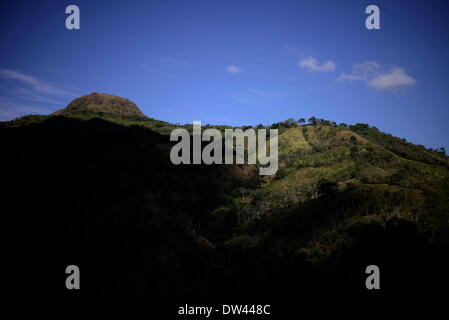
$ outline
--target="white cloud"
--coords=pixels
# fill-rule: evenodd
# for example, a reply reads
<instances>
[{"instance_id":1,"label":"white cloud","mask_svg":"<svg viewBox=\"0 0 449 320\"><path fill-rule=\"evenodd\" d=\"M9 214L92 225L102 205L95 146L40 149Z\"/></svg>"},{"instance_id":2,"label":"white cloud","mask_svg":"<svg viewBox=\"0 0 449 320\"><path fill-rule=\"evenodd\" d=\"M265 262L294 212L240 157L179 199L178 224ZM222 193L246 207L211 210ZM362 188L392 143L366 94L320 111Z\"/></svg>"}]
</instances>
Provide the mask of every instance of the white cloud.
<instances>
[{"instance_id":1,"label":"white cloud","mask_svg":"<svg viewBox=\"0 0 449 320\"><path fill-rule=\"evenodd\" d=\"M404 69L396 67L394 67L387 73L383 73L375 77L368 82L368 86L381 91L390 90L395 90L405 86L410 86L415 84L416 80L405 73Z\"/></svg>"},{"instance_id":2,"label":"white cloud","mask_svg":"<svg viewBox=\"0 0 449 320\"><path fill-rule=\"evenodd\" d=\"M342 73L337 80L338 82L351 81L361 81L370 79L373 75L378 73L381 68L380 64L374 61L367 61L359 63L354 63L352 67L352 72L349 74Z\"/></svg>"},{"instance_id":3,"label":"white cloud","mask_svg":"<svg viewBox=\"0 0 449 320\"><path fill-rule=\"evenodd\" d=\"M233 74L241 72L241 68L234 65L230 65L225 68L226 72Z\"/></svg>"},{"instance_id":4,"label":"white cloud","mask_svg":"<svg viewBox=\"0 0 449 320\"><path fill-rule=\"evenodd\" d=\"M336 69L336 65L333 61L329 60L320 64L318 60L312 57L308 57L308 58L303 59L298 62L298 66L302 68L308 69L309 71L326 72L334 71Z\"/></svg>"},{"instance_id":5,"label":"white cloud","mask_svg":"<svg viewBox=\"0 0 449 320\"><path fill-rule=\"evenodd\" d=\"M343 82L350 81L348 82L360 81L364 82L369 87L381 91L394 91L406 86L410 86L415 84L417 80L406 74L404 69L397 67L393 67L389 70L385 70L382 65L374 61L368 61L360 63L355 63L352 67L352 72L348 74L343 73L337 78L337 82Z\"/></svg>"}]
</instances>

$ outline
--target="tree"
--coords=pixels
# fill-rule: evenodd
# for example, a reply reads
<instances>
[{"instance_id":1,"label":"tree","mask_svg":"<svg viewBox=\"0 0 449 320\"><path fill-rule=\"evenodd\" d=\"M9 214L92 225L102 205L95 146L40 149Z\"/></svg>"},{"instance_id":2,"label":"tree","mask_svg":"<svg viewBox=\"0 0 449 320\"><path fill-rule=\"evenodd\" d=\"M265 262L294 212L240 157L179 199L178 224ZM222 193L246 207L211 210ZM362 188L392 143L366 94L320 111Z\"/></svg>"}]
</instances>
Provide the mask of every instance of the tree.
<instances>
[{"instance_id":1,"label":"tree","mask_svg":"<svg viewBox=\"0 0 449 320\"><path fill-rule=\"evenodd\" d=\"M313 116L309 118L308 121L309 123L313 125L317 124L319 120Z\"/></svg>"},{"instance_id":2,"label":"tree","mask_svg":"<svg viewBox=\"0 0 449 320\"><path fill-rule=\"evenodd\" d=\"M290 118L284 121L283 122L282 124L286 127L292 127L296 126L296 121L292 118Z\"/></svg>"},{"instance_id":3,"label":"tree","mask_svg":"<svg viewBox=\"0 0 449 320\"><path fill-rule=\"evenodd\" d=\"M271 126L272 129L280 129L280 127L281 123L273 123Z\"/></svg>"},{"instance_id":4,"label":"tree","mask_svg":"<svg viewBox=\"0 0 449 320\"><path fill-rule=\"evenodd\" d=\"M305 123L306 122L304 118L301 118L297 120L298 125L301 125Z\"/></svg>"}]
</instances>

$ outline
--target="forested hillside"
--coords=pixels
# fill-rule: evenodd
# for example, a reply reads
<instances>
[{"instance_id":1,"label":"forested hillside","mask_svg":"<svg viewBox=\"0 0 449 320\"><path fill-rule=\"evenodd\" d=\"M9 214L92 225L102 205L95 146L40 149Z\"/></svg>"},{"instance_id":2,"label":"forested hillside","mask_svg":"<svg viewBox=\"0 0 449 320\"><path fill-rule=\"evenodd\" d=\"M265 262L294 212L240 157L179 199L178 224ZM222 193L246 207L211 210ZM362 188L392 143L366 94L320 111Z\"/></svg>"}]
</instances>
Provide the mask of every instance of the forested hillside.
<instances>
[{"instance_id":1,"label":"forested hillside","mask_svg":"<svg viewBox=\"0 0 449 320\"><path fill-rule=\"evenodd\" d=\"M28 280L20 275L26 273L30 261L38 261L42 284L59 293L60 277L53 277L57 270L73 263L79 264L83 271L83 297L102 297L170 300L262 297L268 299L288 298L292 292L307 294L335 291L361 292L364 288L364 268L369 264L376 264L386 270L384 283L387 293L418 290L439 279L446 266L443 261L449 244L449 159L441 151L429 150L384 133L365 124L347 125L313 118L309 121L290 121L266 126L279 129L279 169L275 176L260 177L256 165L173 165L170 160L169 130L181 126L146 118L138 118L83 108L81 113L23 117L0 125L1 164L4 171L2 181L7 190L3 195L3 222L8 258L9 286Z\"/></svg>"}]
</instances>

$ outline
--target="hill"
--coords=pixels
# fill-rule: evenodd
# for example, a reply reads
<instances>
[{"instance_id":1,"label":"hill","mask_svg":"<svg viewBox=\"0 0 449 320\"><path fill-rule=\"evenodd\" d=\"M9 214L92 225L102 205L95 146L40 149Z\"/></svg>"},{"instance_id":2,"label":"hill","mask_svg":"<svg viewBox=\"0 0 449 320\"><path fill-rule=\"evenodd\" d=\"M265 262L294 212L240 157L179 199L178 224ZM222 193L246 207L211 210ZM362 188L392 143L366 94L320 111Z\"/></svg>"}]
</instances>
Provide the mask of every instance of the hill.
<instances>
[{"instance_id":1,"label":"hill","mask_svg":"<svg viewBox=\"0 0 449 320\"><path fill-rule=\"evenodd\" d=\"M135 103L127 99L118 96L95 92L75 99L65 108L55 112L54 115L61 115L72 116L88 114L94 114L98 115L126 117L141 118L147 118L140 110Z\"/></svg>"},{"instance_id":2,"label":"hill","mask_svg":"<svg viewBox=\"0 0 449 320\"><path fill-rule=\"evenodd\" d=\"M143 114L136 104L125 98L109 94L99 93L94 92L90 94L79 97L70 102L67 107L57 111L49 115L30 115L17 118L13 120L0 123L1 127L19 127L41 122L51 117L57 116L87 120L98 118L106 120L110 122L125 126L139 125L153 130L163 134L168 134L177 126L173 124L151 118Z\"/></svg>"},{"instance_id":3,"label":"hill","mask_svg":"<svg viewBox=\"0 0 449 320\"><path fill-rule=\"evenodd\" d=\"M20 295L19 275L27 272L27 261L41 261L37 269L52 297L59 297L60 277L55 275L69 264L79 263L85 271L83 298L107 297L136 299L178 300L183 299L209 300L254 298L281 299L332 292L361 294L365 277L363 268L374 263L387 271L382 279L387 294L428 292L432 281L443 281L447 266L443 261L449 245L449 160L445 155L391 136L365 124L347 125L315 120L307 124L273 124L279 131L279 170L275 176L260 177L255 165L173 165L170 160L169 130L180 126L147 118L134 119L123 110L117 113L106 113L105 100L93 104L94 113L86 105L90 95L55 115L23 117L0 125L0 147L3 153L0 163L6 169L1 181L8 187L2 206L8 261L13 261L8 271L18 277L9 277Z\"/></svg>"}]
</instances>

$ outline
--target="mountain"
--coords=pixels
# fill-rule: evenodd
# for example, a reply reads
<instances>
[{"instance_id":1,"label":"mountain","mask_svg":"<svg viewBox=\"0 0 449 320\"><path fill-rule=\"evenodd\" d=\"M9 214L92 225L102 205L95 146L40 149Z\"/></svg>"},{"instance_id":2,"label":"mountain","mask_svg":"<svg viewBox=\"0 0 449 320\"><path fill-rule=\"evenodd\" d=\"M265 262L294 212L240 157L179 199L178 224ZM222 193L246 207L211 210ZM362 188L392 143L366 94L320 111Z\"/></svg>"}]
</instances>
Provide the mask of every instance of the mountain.
<instances>
[{"instance_id":1,"label":"mountain","mask_svg":"<svg viewBox=\"0 0 449 320\"><path fill-rule=\"evenodd\" d=\"M67 107L57 111L48 116L40 115L31 115L22 117L2 123L1 126L5 126L14 127L21 126L42 121L53 116L60 116L85 120L100 118L110 122L126 126L139 125L153 130L163 134L168 134L177 126L167 122L153 119L144 115L135 103L125 98L109 94L99 93L94 92L90 94L79 97L69 103Z\"/></svg>"},{"instance_id":2,"label":"mountain","mask_svg":"<svg viewBox=\"0 0 449 320\"><path fill-rule=\"evenodd\" d=\"M182 127L191 130L191 124L182 126L139 116L135 121L126 110L139 110L132 107L113 113L112 105L126 105L128 100L108 95L92 94L75 100L66 109L49 116L28 116L0 124L1 167L5 168L2 181L7 188L2 205L7 264L11 290L20 296L28 279L19 276L26 273L30 261L40 261L34 269L42 280L34 279L36 288L47 288L50 298L65 297L68 293L60 290L60 271L70 264L80 264L84 273L82 297L96 299L100 297L181 301L187 299L221 301L250 298L267 301L324 295L364 294L365 267L375 263L382 271L383 295L431 293L432 284L445 282L448 264L444 260L449 244L449 158L443 154L392 136L366 124L345 125L313 118L307 125L288 121L269 126L279 130L279 169L275 176L258 176L257 165L172 165L169 154L174 143L169 140L171 129Z\"/></svg>"},{"instance_id":3,"label":"mountain","mask_svg":"<svg viewBox=\"0 0 449 320\"><path fill-rule=\"evenodd\" d=\"M103 116L113 116L124 117L141 118L145 119L146 117L140 110L135 103L127 99L118 96L95 92L90 94L82 96L74 100L65 108L55 112L54 115L58 115L71 116L91 114Z\"/></svg>"}]
</instances>

